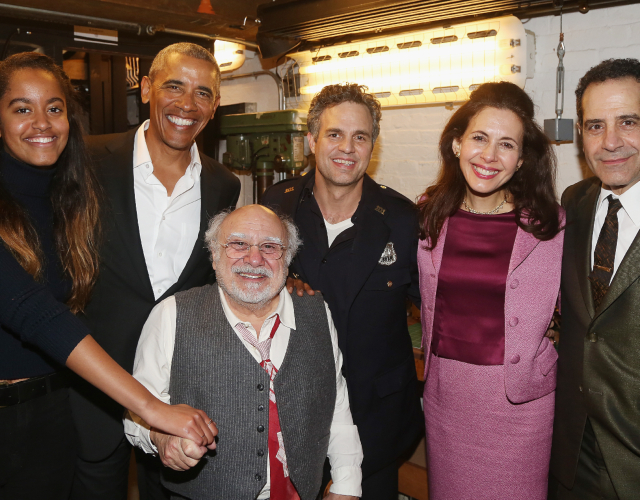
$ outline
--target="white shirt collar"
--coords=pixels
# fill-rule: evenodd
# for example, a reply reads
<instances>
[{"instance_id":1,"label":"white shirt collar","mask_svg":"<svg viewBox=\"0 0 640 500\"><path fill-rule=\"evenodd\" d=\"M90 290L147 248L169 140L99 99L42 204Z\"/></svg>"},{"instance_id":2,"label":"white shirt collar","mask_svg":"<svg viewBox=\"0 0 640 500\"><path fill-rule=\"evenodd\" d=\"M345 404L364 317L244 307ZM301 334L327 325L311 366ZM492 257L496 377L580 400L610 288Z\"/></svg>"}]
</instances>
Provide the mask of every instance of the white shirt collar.
<instances>
[{"instance_id":1,"label":"white shirt collar","mask_svg":"<svg viewBox=\"0 0 640 500\"><path fill-rule=\"evenodd\" d=\"M145 131L149 128L150 120L146 120L137 130L134 142L133 168L135 169L149 164L150 168L142 170L142 174L145 181L153 172L153 164L146 144ZM198 149L195 140L190 149L191 161L185 173L190 175L195 178L200 176L202 167Z\"/></svg>"},{"instance_id":2,"label":"white shirt collar","mask_svg":"<svg viewBox=\"0 0 640 500\"><path fill-rule=\"evenodd\" d=\"M279 295L279 301L276 309L265 321L265 322L274 317L276 314L279 315L280 321L283 325L291 330L295 330L296 326L293 302L289 293L284 286ZM242 320L235 315L229 306L225 295L221 287L218 286L222 305L225 316L233 328L239 323L248 324L250 323Z\"/></svg>"},{"instance_id":3,"label":"white shirt collar","mask_svg":"<svg viewBox=\"0 0 640 500\"><path fill-rule=\"evenodd\" d=\"M640 181L619 196L611 191L602 187L601 188L600 194L597 205L597 212L603 210L607 211L608 205L605 201L608 195L612 195L614 199L619 199L624 211L625 211L635 226L640 226Z\"/></svg>"}]
</instances>

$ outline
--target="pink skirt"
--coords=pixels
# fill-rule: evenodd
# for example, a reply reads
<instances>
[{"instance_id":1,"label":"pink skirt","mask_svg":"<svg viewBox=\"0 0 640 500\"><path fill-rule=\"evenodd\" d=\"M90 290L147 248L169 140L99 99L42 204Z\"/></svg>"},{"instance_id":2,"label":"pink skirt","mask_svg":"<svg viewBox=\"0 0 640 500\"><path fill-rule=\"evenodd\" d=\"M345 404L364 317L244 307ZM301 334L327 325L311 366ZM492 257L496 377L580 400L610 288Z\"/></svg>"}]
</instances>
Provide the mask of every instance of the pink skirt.
<instances>
[{"instance_id":1,"label":"pink skirt","mask_svg":"<svg viewBox=\"0 0 640 500\"><path fill-rule=\"evenodd\" d=\"M547 496L547 483L551 445L555 392L528 403L513 404L506 398L503 366L481 366L432 356L424 393L424 402L427 442L428 473L430 500L545 500Z\"/></svg>"}]
</instances>

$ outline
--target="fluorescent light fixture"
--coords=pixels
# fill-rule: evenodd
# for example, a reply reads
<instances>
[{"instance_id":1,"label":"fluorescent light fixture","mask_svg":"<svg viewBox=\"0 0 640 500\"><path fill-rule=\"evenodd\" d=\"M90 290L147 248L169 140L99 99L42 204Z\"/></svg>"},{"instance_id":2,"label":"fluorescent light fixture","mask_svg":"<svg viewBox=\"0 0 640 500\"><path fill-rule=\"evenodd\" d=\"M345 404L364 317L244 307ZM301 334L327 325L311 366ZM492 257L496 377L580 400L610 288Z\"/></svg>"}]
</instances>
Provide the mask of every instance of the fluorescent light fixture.
<instances>
[{"instance_id":1,"label":"fluorescent light fixture","mask_svg":"<svg viewBox=\"0 0 640 500\"><path fill-rule=\"evenodd\" d=\"M245 46L241 44L231 42L216 40L214 47L215 57L221 71L224 72L236 70L242 66L245 60Z\"/></svg>"},{"instance_id":2,"label":"fluorescent light fixture","mask_svg":"<svg viewBox=\"0 0 640 500\"><path fill-rule=\"evenodd\" d=\"M300 78L300 98L293 104L296 108L326 85L348 82L366 85L372 93L376 94L383 106L395 106L468 100L471 91L482 83L507 80L524 88L525 80L533 77L535 46L534 34L525 30L520 20L512 15L488 20L423 31L319 48L314 50L294 53L289 56L298 63Z\"/></svg>"}]
</instances>

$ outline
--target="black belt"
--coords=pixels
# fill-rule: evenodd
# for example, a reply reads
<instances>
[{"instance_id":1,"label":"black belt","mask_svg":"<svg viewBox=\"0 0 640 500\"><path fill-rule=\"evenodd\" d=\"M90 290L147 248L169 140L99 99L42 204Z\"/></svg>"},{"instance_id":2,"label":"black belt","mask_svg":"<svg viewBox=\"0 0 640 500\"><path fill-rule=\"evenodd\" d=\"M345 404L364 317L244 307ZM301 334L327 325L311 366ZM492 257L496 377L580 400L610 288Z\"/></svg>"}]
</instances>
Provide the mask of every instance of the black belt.
<instances>
[{"instance_id":1,"label":"black belt","mask_svg":"<svg viewBox=\"0 0 640 500\"><path fill-rule=\"evenodd\" d=\"M69 387L70 374L66 371L60 371L45 376L28 379L24 381L11 384L0 385L0 408L16 405L50 393L62 388Z\"/></svg>"}]
</instances>

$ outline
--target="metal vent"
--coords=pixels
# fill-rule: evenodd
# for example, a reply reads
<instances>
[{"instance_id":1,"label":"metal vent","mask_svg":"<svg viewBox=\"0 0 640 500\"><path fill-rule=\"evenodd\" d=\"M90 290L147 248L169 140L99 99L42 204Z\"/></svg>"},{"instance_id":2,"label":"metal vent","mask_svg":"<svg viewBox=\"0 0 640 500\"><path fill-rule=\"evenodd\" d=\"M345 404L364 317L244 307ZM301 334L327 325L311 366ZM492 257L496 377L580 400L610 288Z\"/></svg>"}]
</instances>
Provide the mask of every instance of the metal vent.
<instances>
[{"instance_id":1,"label":"metal vent","mask_svg":"<svg viewBox=\"0 0 640 500\"><path fill-rule=\"evenodd\" d=\"M337 55L341 58L344 58L355 57L359 55L359 51L349 51L347 52L342 52Z\"/></svg>"},{"instance_id":2,"label":"metal vent","mask_svg":"<svg viewBox=\"0 0 640 500\"><path fill-rule=\"evenodd\" d=\"M493 30L487 30L467 33L467 37L470 39L474 39L485 38L495 36L497 35L497 31L492 29Z\"/></svg>"},{"instance_id":3,"label":"metal vent","mask_svg":"<svg viewBox=\"0 0 640 500\"><path fill-rule=\"evenodd\" d=\"M423 93L423 89L412 89L410 90L404 90L400 92L399 91L399 96L403 97L408 96L415 96L422 95Z\"/></svg>"},{"instance_id":4,"label":"metal vent","mask_svg":"<svg viewBox=\"0 0 640 500\"><path fill-rule=\"evenodd\" d=\"M336 0L310 1L287 1L282 0L275 2L266 2L258 7L258 17L262 20L258 33L310 42L334 39L352 39L357 35L376 36L414 29L423 29L430 25L446 25L459 20L475 21L481 18L511 14L523 16L529 11L542 11L555 12L554 0L529 0L525 3L520 0ZM564 0L564 9L576 10L581 0ZM615 0L600 0L611 3Z\"/></svg>"},{"instance_id":5,"label":"metal vent","mask_svg":"<svg viewBox=\"0 0 640 500\"><path fill-rule=\"evenodd\" d=\"M458 92L459 88L458 86L450 86L448 87L437 87L432 90L433 94L440 94L445 93Z\"/></svg>"},{"instance_id":6,"label":"metal vent","mask_svg":"<svg viewBox=\"0 0 640 500\"><path fill-rule=\"evenodd\" d=\"M313 57L312 59L313 63L316 63L325 61L329 61L332 59L331 55L322 55L324 56Z\"/></svg>"},{"instance_id":7,"label":"metal vent","mask_svg":"<svg viewBox=\"0 0 640 500\"><path fill-rule=\"evenodd\" d=\"M458 37L454 35L450 35L452 36L446 36L434 38L431 38L430 41L433 44L437 44L454 42L458 40Z\"/></svg>"},{"instance_id":8,"label":"metal vent","mask_svg":"<svg viewBox=\"0 0 640 500\"><path fill-rule=\"evenodd\" d=\"M419 47L423 46L421 41L413 41L411 42L401 43L397 44L397 48L403 50L401 49L406 49Z\"/></svg>"},{"instance_id":9,"label":"metal vent","mask_svg":"<svg viewBox=\"0 0 640 500\"><path fill-rule=\"evenodd\" d=\"M366 50L368 54L373 54L386 52L390 51L388 46L377 46L379 47L367 48Z\"/></svg>"}]
</instances>

